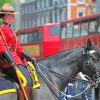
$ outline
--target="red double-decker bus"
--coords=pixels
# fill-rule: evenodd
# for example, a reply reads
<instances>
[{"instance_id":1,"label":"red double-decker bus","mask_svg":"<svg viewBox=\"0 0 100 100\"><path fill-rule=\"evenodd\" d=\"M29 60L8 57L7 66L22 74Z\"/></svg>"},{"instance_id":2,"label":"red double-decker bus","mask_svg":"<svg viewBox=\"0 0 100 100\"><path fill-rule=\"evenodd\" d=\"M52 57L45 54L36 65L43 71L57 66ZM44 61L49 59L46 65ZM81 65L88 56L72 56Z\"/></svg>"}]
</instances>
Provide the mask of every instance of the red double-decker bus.
<instances>
[{"instance_id":1,"label":"red double-decker bus","mask_svg":"<svg viewBox=\"0 0 100 100\"><path fill-rule=\"evenodd\" d=\"M60 26L61 32L60 30L61 42L61 50L65 50L74 48L84 45L89 38L96 44L100 47L100 13L97 13L93 14L86 16L70 20L67 20L60 23L61 28Z\"/></svg>"},{"instance_id":2,"label":"red double-decker bus","mask_svg":"<svg viewBox=\"0 0 100 100\"><path fill-rule=\"evenodd\" d=\"M30 27L32 28L21 29L16 32L17 35L20 40L20 42L24 49L30 53L30 54L38 59L40 59L51 55L54 54L60 50L60 25L57 23L50 23L40 26Z\"/></svg>"},{"instance_id":3,"label":"red double-decker bus","mask_svg":"<svg viewBox=\"0 0 100 100\"><path fill-rule=\"evenodd\" d=\"M100 13L95 13L97 14L92 14L90 15L77 18L70 20L66 20L60 23L51 23L40 26L37 26L29 28L19 30L16 32L18 37L20 38L20 42L24 49L30 53L33 56L39 59L52 55L60 51L65 50L66 50L78 47L84 45L89 38L96 44L100 47Z\"/></svg>"}]
</instances>

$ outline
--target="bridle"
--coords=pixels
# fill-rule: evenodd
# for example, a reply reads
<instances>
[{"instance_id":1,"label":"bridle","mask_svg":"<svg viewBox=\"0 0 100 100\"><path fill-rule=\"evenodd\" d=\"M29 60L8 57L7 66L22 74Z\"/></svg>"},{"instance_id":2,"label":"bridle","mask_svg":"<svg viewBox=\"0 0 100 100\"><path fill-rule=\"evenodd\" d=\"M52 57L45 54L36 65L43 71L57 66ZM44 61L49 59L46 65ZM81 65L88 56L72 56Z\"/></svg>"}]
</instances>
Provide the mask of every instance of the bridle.
<instances>
[{"instance_id":1,"label":"bridle","mask_svg":"<svg viewBox=\"0 0 100 100\"><path fill-rule=\"evenodd\" d=\"M89 70L92 75L92 77L91 81L96 84L97 84L99 80L99 76L100 76L97 71L95 64L95 63L97 59L92 55L97 52L94 50L89 50L85 48L83 50L83 60L86 65L87 69Z\"/></svg>"},{"instance_id":2,"label":"bridle","mask_svg":"<svg viewBox=\"0 0 100 100\"><path fill-rule=\"evenodd\" d=\"M51 83L53 82L49 82L51 81L46 77L45 73L41 70L41 67L45 68L45 70L47 70L53 74L61 78L68 78L75 81L76 80L86 82L88 83L89 81L84 80L75 78L67 77L60 74L54 71L53 71L39 63L37 64L38 66L39 71L38 71L40 75L44 80L47 85L52 92L52 94L53 92L58 99L60 97L58 96L57 95L51 88L48 84L49 83L54 89L58 91L58 93L59 93L66 97L73 98L81 95L82 94L92 86L89 84L88 85L86 88L87 89L85 89L80 93L76 95L72 96L73 95L68 95L62 92L56 87L54 87L56 86ZM48 82L48 83L47 84L47 82Z\"/></svg>"},{"instance_id":3,"label":"bridle","mask_svg":"<svg viewBox=\"0 0 100 100\"><path fill-rule=\"evenodd\" d=\"M91 80L91 83L93 83L93 85L98 83L98 79L99 77L96 70L96 66L94 64L95 59L96 60L94 56L91 54L96 52L97 51L90 50L86 50L86 48L84 48L83 50L83 54L82 57L83 55L83 60L84 60L86 65L85 65L92 74L93 77L94 78L89 80L90 81ZM42 66L39 62L38 65L39 69L38 67L39 71L39 74L48 82L50 82L48 83L54 87L52 88L54 88L60 93L66 96L68 95L64 94L55 87L48 79L45 74L46 73L42 71L41 68L45 68L43 69L47 70L53 74L61 78L68 78L74 80L72 79L77 80L79 79L76 79L64 76L59 73L56 72L51 70L51 69L48 68L43 65ZM50 88L48 84L47 84L49 88Z\"/></svg>"}]
</instances>

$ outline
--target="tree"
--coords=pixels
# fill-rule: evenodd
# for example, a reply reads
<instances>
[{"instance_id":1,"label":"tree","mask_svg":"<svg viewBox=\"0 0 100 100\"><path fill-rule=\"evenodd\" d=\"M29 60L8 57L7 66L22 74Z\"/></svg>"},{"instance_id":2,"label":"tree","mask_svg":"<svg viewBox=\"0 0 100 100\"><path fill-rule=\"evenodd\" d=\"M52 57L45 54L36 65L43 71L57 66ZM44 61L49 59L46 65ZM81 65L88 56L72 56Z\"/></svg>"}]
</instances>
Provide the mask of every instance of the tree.
<instances>
[{"instance_id":1,"label":"tree","mask_svg":"<svg viewBox=\"0 0 100 100\"><path fill-rule=\"evenodd\" d=\"M12 0L0 0L0 7L5 3L12 3L14 1Z\"/></svg>"}]
</instances>

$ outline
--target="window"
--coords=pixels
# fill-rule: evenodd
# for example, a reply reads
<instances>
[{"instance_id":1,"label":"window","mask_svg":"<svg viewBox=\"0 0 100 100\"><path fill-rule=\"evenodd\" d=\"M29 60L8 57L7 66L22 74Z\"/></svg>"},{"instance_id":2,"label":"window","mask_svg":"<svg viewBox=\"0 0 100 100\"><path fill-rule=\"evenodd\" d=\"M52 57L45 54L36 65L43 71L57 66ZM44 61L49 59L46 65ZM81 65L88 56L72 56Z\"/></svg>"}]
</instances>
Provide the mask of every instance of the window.
<instances>
[{"instance_id":1,"label":"window","mask_svg":"<svg viewBox=\"0 0 100 100\"><path fill-rule=\"evenodd\" d=\"M66 28L67 30L66 26L63 26L61 29L61 37L63 40L66 36Z\"/></svg>"},{"instance_id":2,"label":"window","mask_svg":"<svg viewBox=\"0 0 100 100\"><path fill-rule=\"evenodd\" d=\"M37 41L40 42L42 41L42 32L38 32Z\"/></svg>"},{"instance_id":3,"label":"window","mask_svg":"<svg viewBox=\"0 0 100 100\"><path fill-rule=\"evenodd\" d=\"M73 33L74 37L79 37L80 35L80 29L79 25L74 25L73 27L74 35Z\"/></svg>"},{"instance_id":4,"label":"window","mask_svg":"<svg viewBox=\"0 0 100 100\"><path fill-rule=\"evenodd\" d=\"M33 37L34 38L32 33L29 33L27 37L27 41L28 39L27 43L31 43L33 41Z\"/></svg>"},{"instance_id":5,"label":"window","mask_svg":"<svg viewBox=\"0 0 100 100\"><path fill-rule=\"evenodd\" d=\"M96 30L97 20L93 19L91 21L90 19L89 26L89 34L91 34L95 32L96 32Z\"/></svg>"},{"instance_id":6,"label":"window","mask_svg":"<svg viewBox=\"0 0 100 100\"><path fill-rule=\"evenodd\" d=\"M41 1L41 7L43 10L44 6L44 2L46 1L42 0Z\"/></svg>"},{"instance_id":7,"label":"window","mask_svg":"<svg viewBox=\"0 0 100 100\"><path fill-rule=\"evenodd\" d=\"M100 18L98 18L98 27L97 31L100 32Z\"/></svg>"},{"instance_id":8,"label":"window","mask_svg":"<svg viewBox=\"0 0 100 100\"><path fill-rule=\"evenodd\" d=\"M27 8L26 6L25 8L25 14L27 14L28 13Z\"/></svg>"},{"instance_id":9,"label":"window","mask_svg":"<svg viewBox=\"0 0 100 100\"><path fill-rule=\"evenodd\" d=\"M59 34L60 34L60 27L58 26L51 26L50 29L50 34L54 35Z\"/></svg>"},{"instance_id":10,"label":"window","mask_svg":"<svg viewBox=\"0 0 100 100\"><path fill-rule=\"evenodd\" d=\"M83 16L83 12L79 12L79 16Z\"/></svg>"},{"instance_id":11,"label":"window","mask_svg":"<svg viewBox=\"0 0 100 100\"><path fill-rule=\"evenodd\" d=\"M68 0L62 0L62 2L64 5L67 1Z\"/></svg>"},{"instance_id":12,"label":"window","mask_svg":"<svg viewBox=\"0 0 100 100\"><path fill-rule=\"evenodd\" d=\"M67 33L66 37L68 38L72 38L73 34L73 23L68 23L67 26Z\"/></svg>"},{"instance_id":13,"label":"window","mask_svg":"<svg viewBox=\"0 0 100 100\"><path fill-rule=\"evenodd\" d=\"M66 37L68 38L72 38L73 34L72 36L73 32L73 27L72 26L68 26L67 29L67 33Z\"/></svg>"},{"instance_id":14,"label":"window","mask_svg":"<svg viewBox=\"0 0 100 100\"><path fill-rule=\"evenodd\" d=\"M77 0L77 3L80 4L84 4L85 2L85 0Z\"/></svg>"},{"instance_id":15,"label":"window","mask_svg":"<svg viewBox=\"0 0 100 100\"><path fill-rule=\"evenodd\" d=\"M36 32L26 33L22 32L24 33L19 33L21 34L20 37L20 43L22 44L26 44L36 42L41 42L42 40L42 33L37 31Z\"/></svg>"},{"instance_id":16,"label":"window","mask_svg":"<svg viewBox=\"0 0 100 100\"><path fill-rule=\"evenodd\" d=\"M20 39L20 43L23 44L24 42L24 33L19 33L21 34Z\"/></svg>"},{"instance_id":17,"label":"window","mask_svg":"<svg viewBox=\"0 0 100 100\"><path fill-rule=\"evenodd\" d=\"M49 0L44 1L46 2L46 8L50 7L49 6Z\"/></svg>"},{"instance_id":18,"label":"window","mask_svg":"<svg viewBox=\"0 0 100 100\"><path fill-rule=\"evenodd\" d=\"M32 12L32 7L30 5L28 8L28 13L31 14Z\"/></svg>"},{"instance_id":19,"label":"window","mask_svg":"<svg viewBox=\"0 0 100 100\"><path fill-rule=\"evenodd\" d=\"M89 35L88 34L88 20L86 20L86 21L81 23L81 36Z\"/></svg>"},{"instance_id":20,"label":"window","mask_svg":"<svg viewBox=\"0 0 100 100\"><path fill-rule=\"evenodd\" d=\"M19 34L21 34L20 39L20 43L23 44L27 43L27 33L26 35L23 31L22 33Z\"/></svg>"},{"instance_id":21,"label":"window","mask_svg":"<svg viewBox=\"0 0 100 100\"><path fill-rule=\"evenodd\" d=\"M23 7L21 10L22 15L24 15L25 11L25 9Z\"/></svg>"},{"instance_id":22,"label":"window","mask_svg":"<svg viewBox=\"0 0 100 100\"><path fill-rule=\"evenodd\" d=\"M37 42L43 41L42 40L42 36L41 32L36 31L36 32L29 33L28 36L28 43Z\"/></svg>"},{"instance_id":23,"label":"window","mask_svg":"<svg viewBox=\"0 0 100 100\"><path fill-rule=\"evenodd\" d=\"M78 8L77 11L77 17L85 16L85 8Z\"/></svg>"}]
</instances>

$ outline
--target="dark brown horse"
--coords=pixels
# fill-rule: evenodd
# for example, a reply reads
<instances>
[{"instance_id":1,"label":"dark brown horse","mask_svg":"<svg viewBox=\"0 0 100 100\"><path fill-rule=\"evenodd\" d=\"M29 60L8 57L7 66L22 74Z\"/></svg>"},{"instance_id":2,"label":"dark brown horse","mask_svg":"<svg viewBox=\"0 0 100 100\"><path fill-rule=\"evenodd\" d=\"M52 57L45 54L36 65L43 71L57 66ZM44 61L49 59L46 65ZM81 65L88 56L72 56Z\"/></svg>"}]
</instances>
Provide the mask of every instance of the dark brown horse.
<instances>
[{"instance_id":1,"label":"dark brown horse","mask_svg":"<svg viewBox=\"0 0 100 100\"><path fill-rule=\"evenodd\" d=\"M38 62L38 72L40 77L41 87L42 88L33 91L33 99L31 100L59 100L59 93L65 88L69 81L73 80L77 73L81 71L82 72L90 77L93 82L97 82L98 76L97 72L99 72L100 70L100 51L98 47L96 45L92 44L90 40L88 40L86 45L69 51L64 51L47 58L43 59L39 61Z\"/></svg>"},{"instance_id":2,"label":"dark brown horse","mask_svg":"<svg viewBox=\"0 0 100 100\"><path fill-rule=\"evenodd\" d=\"M59 100L59 93L63 90L70 81L73 81L73 79L76 75L80 71L89 76L93 82L97 82L98 76L97 71L99 74L100 68L100 51L98 47L93 44L92 44L90 40L88 40L86 45L69 51L63 51L54 55L51 56L47 58L42 59L38 61L37 62L37 70L39 78L41 85L40 89L36 89L32 91L32 93L30 97L30 100ZM6 94L1 96L0 100L4 100L3 98L4 97L8 98L6 100L16 100L16 96L15 97L15 99L12 99L11 96L15 96L13 95L7 96L10 94Z\"/></svg>"}]
</instances>

